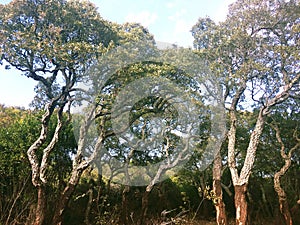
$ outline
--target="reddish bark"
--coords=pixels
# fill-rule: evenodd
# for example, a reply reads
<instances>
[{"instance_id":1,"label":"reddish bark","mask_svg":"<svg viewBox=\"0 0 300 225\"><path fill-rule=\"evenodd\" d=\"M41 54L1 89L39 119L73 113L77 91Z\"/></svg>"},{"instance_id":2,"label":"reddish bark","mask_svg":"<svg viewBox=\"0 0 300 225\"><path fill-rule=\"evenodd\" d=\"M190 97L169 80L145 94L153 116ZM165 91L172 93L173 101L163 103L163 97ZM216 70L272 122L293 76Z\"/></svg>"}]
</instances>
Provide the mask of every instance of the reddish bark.
<instances>
[{"instance_id":1,"label":"reddish bark","mask_svg":"<svg viewBox=\"0 0 300 225\"><path fill-rule=\"evenodd\" d=\"M235 198L236 216L236 225L248 225L248 207L246 198L247 186L248 185L245 184L241 185L236 185L234 186L235 194Z\"/></svg>"},{"instance_id":2,"label":"reddish bark","mask_svg":"<svg viewBox=\"0 0 300 225\"><path fill-rule=\"evenodd\" d=\"M34 225L42 225L44 223L46 211L46 197L45 190L43 186L39 186L37 187L38 191L38 194L37 205L35 213L35 218Z\"/></svg>"},{"instance_id":3,"label":"reddish bark","mask_svg":"<svg viewBox=\"0 0 300 225\"><path fill-rule=\"evenodd\" d=\"M220 152L221 151L219 151L215 158L213 166L213 188L215 195L215 201L216 217L216 221L218 225L227 225L227 220L225 206L223 199L223 195L221 183L222 169L222 158Z\"/></svg>"},{"instance_id":4,"label":"reddish bark","mask_svg":"<svg viewBox=\"0 0 300 225\"><path fill-rule=\"evenodd\" d=\"M216 221L218 225L227 225L227 219L225 207L225 203L223 202L222 193L221 181L219 180L214 180L213 185L214 190L216 197L215 205L216 213Z\"/></svg>"}]
</instances>

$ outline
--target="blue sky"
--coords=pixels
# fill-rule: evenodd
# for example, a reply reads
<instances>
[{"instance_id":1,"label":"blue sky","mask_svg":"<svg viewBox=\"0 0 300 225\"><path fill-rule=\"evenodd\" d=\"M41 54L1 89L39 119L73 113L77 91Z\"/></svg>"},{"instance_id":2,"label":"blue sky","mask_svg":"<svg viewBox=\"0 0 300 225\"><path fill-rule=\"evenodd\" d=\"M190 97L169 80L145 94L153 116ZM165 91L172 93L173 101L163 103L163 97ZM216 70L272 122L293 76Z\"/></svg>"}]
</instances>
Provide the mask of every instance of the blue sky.
<instances>
[{"instance_id":1,"label":"blue sky","mask_svg":"<svg viewBox=\"0 0 300 225\"><path fill-rule=\"evenodd\" d=\"M193 39L190 32L191 27L196 23L199 17L209 16L216 21L220 21L225 19L227 12L228 5L234 2L234 0L153 0L146 0L142 1L134 0L91 0L98 8L100 13L103 18L111 21L120 23L129 22L138 22L147 27L154 36L156 41L166 42L187 47L192 46ZM0 66L0 104L4 104L8 106L22 106L27 108L34 96L34 87L37 83L21 75L21 72L14 70L5 70ZM0 3L5 4L10 0L0 0Z\"/></svg>"}]
</instances>

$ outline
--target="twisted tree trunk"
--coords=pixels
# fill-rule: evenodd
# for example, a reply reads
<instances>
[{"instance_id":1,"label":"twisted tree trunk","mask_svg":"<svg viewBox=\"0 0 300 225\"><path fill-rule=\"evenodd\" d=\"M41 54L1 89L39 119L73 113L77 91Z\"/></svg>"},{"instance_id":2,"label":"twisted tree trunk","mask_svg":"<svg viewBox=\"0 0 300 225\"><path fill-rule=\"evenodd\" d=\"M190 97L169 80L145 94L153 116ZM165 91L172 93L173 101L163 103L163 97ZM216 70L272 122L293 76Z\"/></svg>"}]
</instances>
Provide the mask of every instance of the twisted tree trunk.
<instances>
[{"instance_id":1,"label":"twisted tree trunk","mask_svg":"<svg viewBox=\"0 0 300 225\"><path fill-rule=\"evenodd\" d=\"M274 176L274 186L275 190L277 193L279 201L279 205L281 214L284 216L285 224L287 225L291 225L293 224L291 215L288 203L286 194L284 190L281 186L280 183L280 179L285 173L289 167L291 162L290 158L281 169L281 170L277 172Z\"/></svg>"},{"instance_id":2,"label":"twisted tree trunk","mask_svg":"<svg viewBox=\"0 0 300 225\"><path fill-rule=\"evenodd\" d=\"M291 160L293 152L300 147L300 139L297 137L295 137L297 141L297 143L286 155L285 150L285 145L282 140L279 128L277 125L272 125L271 123L271 127L276 131L276 136L277 140L281 146L281 151L280 149L281 157L284 159L285 163L281 169L274 175L274 188L277 193L279 199L279 203L280 211L284 218L285 222L286 225L292 225L293 223L290 210L288 203L286 194L284 190L281 186L280 179L287 171L290 167L292 161Z\"/></svg>"}]
</instances>

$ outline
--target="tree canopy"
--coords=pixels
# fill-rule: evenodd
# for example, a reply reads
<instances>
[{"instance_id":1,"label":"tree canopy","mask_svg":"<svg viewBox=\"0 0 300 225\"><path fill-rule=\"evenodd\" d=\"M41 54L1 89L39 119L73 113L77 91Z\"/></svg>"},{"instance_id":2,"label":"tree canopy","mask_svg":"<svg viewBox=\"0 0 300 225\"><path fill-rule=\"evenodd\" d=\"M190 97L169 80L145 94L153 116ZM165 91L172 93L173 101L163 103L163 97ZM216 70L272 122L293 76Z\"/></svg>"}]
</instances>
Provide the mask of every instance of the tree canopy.
<instances>
[{"instance_id":1,"label":"tree canopy","mask_svg":"<svg viewBox=\"0 0 300 225\"><path fill-rule=\"evenodd\" d=\"M217 23L208 17L200 18L191 29L194 48L190 49L175 46L165 49L159 49L154 37L148 29L137 23L117 24L102 18L99 10L92 2L77 0L13 0L7 4L0 4L0 63L6 65L6 69L15 68L23 75L36 81L36 96L30 109L0 106L0 223L7 224L148 224L198 224L215 216L217 224L227 225L233 220L238 224L298 224L300 211L299 165L300 129L299 111L300 87L300 9L299 0L280 1L276 0L238 0L229 6L229 12L225 21Z\"/></svg>"}]
</instances>

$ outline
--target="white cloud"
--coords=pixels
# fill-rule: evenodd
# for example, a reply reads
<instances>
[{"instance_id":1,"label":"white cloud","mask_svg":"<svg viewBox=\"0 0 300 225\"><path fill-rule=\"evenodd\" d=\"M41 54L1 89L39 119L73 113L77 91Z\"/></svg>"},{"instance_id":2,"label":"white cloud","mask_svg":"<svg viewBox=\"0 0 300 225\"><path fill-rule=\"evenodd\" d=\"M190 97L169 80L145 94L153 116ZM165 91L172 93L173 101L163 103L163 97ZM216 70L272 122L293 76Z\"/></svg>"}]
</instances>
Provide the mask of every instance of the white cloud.
<instances>
[{"instance_id":1,"label":"white cloud","mask_svg":"<svg viewBox=\"0 0 300 225\"><path fill-rule=\"evenodd\" d=\"M187 47L187 45L191 45L191 39L189 34L192 26L193 26L194 22L188 15L188 11L186 8L182 8L177 11L175 11L170 15L166 18L170 21L172 25L169 27L170 31L168 34L168 38L171 42L172 43L178 44L178 45Z\"/></svg>"},{"instance_id":2,"label":"white cloud","mask_svg":"<svg viewBox=\"0 0 300 225\"><path fill-rule=\"evenodd\" d=\"M217 22L223 21L225 20L228 13L228 6L236 1L237 0L224 0L219 6L216 10L214 14L214 15L211 16L212 19Z\"/></svg>"},{"instance_id":3,"label":"white cloud","mask_svg":"<svg viewBox=\"0 0 300 225\"><path fill-rule=\"evenodd\" d=\"M125 21L130 22L134 22L141 23L143 26L148 27L156 21L158 17L156 13L152 13L148 11L142 11L138 13L130 13L125 17Z\"/></svg>"},{"instance_id":4,"label":"white cloud","mask_svg":"<svg viewBox=\"0 0 300 225\"><path fill-rule=\"evenodd\" d=\"M192 23L182 19L181 20L177 20L175 24L175 28L174 32L177 33L188 33L190 30L192 26Z\"/></svg>"},{"instance_id":5,"label":"white cloud","mask_svg":"<svg viewBox=\"0 0 300 225\"><path fill-rule=\"evenodd\" d=\"M187 10L186 9L182 9L178 11L174 14L170 16L168 16L168 19L172 21L177 21L177 20L182 18L183 17L187 14Z\"/></svg>"},{"instance_id":6,"label":"white cloud","mask_svg":"<svg viewBox=\"0 0 300 225\"><path fill-rule=\"evenodd\" d=\"M178 45L186 47L191 46L192 42L192 36L188 34L190 34L191 27L193 26L193 22L185 20L177 20L175 26L173 34L174 38L175 36L177 41L176 41Z\"/></svg>"},{"instance_id":7,"label":"white cloud","mask_svg":"<svg viewBox=\"0 0 300 225\"><path fill-rule=\"evenodd\" d=\"M192 45L193 41L192 36L188 34L190 34L190 30L193 24L193 21L191 21L183 19L179 19L177 20L172 22L168 29L169 30L163 31L160 33L159 39L156 39L156 40L178 45L178 46L189 47Z\"/></svg>"}]
</instances>

